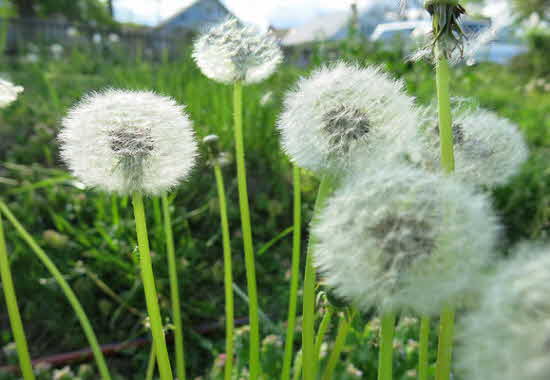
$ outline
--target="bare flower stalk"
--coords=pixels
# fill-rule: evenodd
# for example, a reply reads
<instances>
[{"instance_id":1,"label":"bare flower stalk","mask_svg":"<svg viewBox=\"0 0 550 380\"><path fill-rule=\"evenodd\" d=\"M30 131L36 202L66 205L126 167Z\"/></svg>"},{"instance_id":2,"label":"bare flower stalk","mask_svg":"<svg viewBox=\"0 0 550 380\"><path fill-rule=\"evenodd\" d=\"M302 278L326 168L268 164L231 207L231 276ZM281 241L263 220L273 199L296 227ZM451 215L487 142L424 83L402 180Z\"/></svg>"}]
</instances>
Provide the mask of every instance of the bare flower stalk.
<instances>
[{"instance_id":1,"label":"bare flower stalk","mask_svg":"<svg viewBox=\"0 0 550 380\"><path fill-rule=\"evenodd\" d=\"M164 218L164 228L168 261L169 276L172 310L172 317L174 325L174 332L176 363L176 372L178 380L186 380L185 369L185 361L183 333L181 311L179 289L177 268L173 232L168 198L166 194L162 194L162 210Z\"/></svg>"},{"instance_id":2,"label":"bare flower stalk","mask_svg":"<svg viewBox=\"0 0 550 380\"><path fill-rule=\"evenodd\" d=\"M3 229L2 216L0 212L0 277L11 327L15 342L20 367L24 380L34 380L35 378L32 367L27 341L22 323L11 273Z\"/></svg>"},{"instance_id":3,"label":"bare flower stalk","mask_svg":"<svg viewBox=\"0 0 550 380\"><path fill-rule=\"evenodd\" d=\"M294 206L293 248L292 252L291 277L290 296L287 323L287 331L285 340L284 359L281 380L289 380L291 371L295 330L298 293L300 256L301 250L301 193L300 168L294 164L293 170Z\"/></svg>"},{"instance_id":4,"label":"bare flower stalk","mask_svg":"<svg viewBox=\"0 0 550 380\"><path fill-rule=\"evenodd\" d=\"M233 294L232 257L227 208L227 204L225 188L222 170L223 157L216 145L219 137L211 135L204 138L203 142L208 145L210 157L210 162L214 169L216 180L219 203L220 215L220 221L222 229L223 250L224 258L224 277L225 299L225 305L226 347L225 352L226 356L224 374L224 380L232 380L234 349L233 341L234 337L234 303Z\"/></svg>"}]
</instances>

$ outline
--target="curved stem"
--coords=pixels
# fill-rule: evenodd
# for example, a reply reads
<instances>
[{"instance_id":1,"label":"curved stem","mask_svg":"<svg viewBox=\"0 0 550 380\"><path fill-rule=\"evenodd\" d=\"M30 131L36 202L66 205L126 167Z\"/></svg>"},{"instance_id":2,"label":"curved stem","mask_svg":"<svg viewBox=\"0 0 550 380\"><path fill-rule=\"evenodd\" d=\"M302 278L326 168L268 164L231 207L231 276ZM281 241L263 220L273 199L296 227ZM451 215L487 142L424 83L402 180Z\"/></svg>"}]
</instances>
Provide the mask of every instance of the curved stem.
<instances>
[{"instance_id":1,"label":"curved stem","mask_svg":"<svg viewBox=\"0 0 550 380\"><path fill-rule=\"evenodd\" d=\"M224 260L224 276L225 298L226 328L226 357L224 373L225 380L231 380L232 376L233 361L234 351L233 346L234 324L234 307L232 283L233 283L232 274L232 257L228 218L227 213L227 207L224 182L222 172L220 166L216 164L214 168L217 185L220 211L220 218L222 229Z\"/></svg>"},{"instance_id":2,"label":"curved stem","mask_svg":"<svg viewBox=\"0 0 550 380\"><path fill-rule=\"evenodd\" d=\"M439 125L441 149L441 167L448 173L452 173L455 168L454 152L452 128L452 120L449 89L450 85L450 73L448 61L440 50L439 43L436 47L436 53L439 58L436 68L436 78L439 113ZM449 306L442 311L440 321L440 333L438 347L438 354L436 370L436 380L448 380L450 375L452 356L452 349L454 329L454 309Z\"/></svg>"},{"instance_id":3,"label":"curved stem","mask_svg":"<svg viewBox=\"0 0 550 380\"><path fill-rule=\"evenodd\" d=\"M330 307L322 318L317 334L315 341L315 350L316 360L319 361L320 357L321 347L324 340L324 336L325 336L333 316L334 312Z\"/></svg>"},{"instance_id":4,"label":"curved stem","mask_svg":"<svg viewBox=\"0 0 550 380\"><path fill-rule=\"evenodd\" d=\"M393 341L395 329L395 324L396 318L394 313L386 313L381 318L380 347L379 357L378 380L392 380L393 376Z\"/></svg>"},{"instance_id":5,"label":"curved stem","mask_svg":"<svg viewBox=\"0 0 550 380\"><path fill-rule=\"evenodd\" d=\"M303 299L302 343L303 371L303 376L304 380L314 380L315 370L316 366L315 362L314 339L315 305L315 270L313 264L313 247L315 244L314 238L310 237L308 245L305 267ZM334 179L329 176L325 176L321 181L319 188L314 210L313 218L315 218L324 206L326 200L333 190L334 184Z\"/></svg>"},{"instance_id":6,"label":"curved stem","mask_svg":"<svg viewBox=\"0 0 550 380\"><path fill-rule=\"evenodd\" d=\"M141 273L150 323L161 380L173 380L172 372L165 340L160 310L157 295L151 260L143 200L142 194L138 193L133 193L133 204L137 235L139 248Z\"/></svg>"},{"instance_id":7,"label":"curved stem","mask_svg":"<svg viewBox=\"0 0 550 380\"><path fill-rule=\"evenodd\" d=\"M27 342L17 302L17 299L13 283L4 235L3 229L2 216L0 212L0 277L5 298L10 323L16 346L20 367L24 380L34 380L35 378L33 371Z\"/></svg>"},{"instance_id":8,"label":"curved stem","mask_svg":"<svg viewBox=\"0 0 550 380\"><path fill-rule=\"evenodd\" d=\"M345 344L346 338L348 334L350 323L345 315L340 317L337 334L333 349L331 353L323 376L323 380L332 380L333 378L335 369Z\"/></svg>"},{"instance_id":9,"label":"curved stem","mask_svg":"<svg viewBox=\"0 0 550 380\"><path fill-rule=\"evenodd\" d=\"M146 371L146 375L145 380L153 380L154 372L155 368L156 358L154 346L154 344L151 344L150 352L149 354L148 363Z\"/></svg>"},{"instance_id":10,"label":"curved stem","mask_svg":"<svg viewBox=\"0 0 550 380\"><path fill-rule=\"evenodd\" d=\"M436 372L436 380L449 380L450 378L454 332L454 326L455 314L453 306L448 306L442 311L440 319L440 325Z\"/></svg>"},{"instance_id":11,"label":"curved stem","mask_svg":"<svg viewBox=\"0 0 550 380\"><path fill-rule=\"evenodd\" d=\"M238 183L239 200L245 259L249 305L250 333L249 371L251 380L257 380L260 373L260 346L259 327L258 300L256 283L255 262L252 237L246 176L242 110L242 82L236 82L234 86L234 124L236 156Z\"/></svg>"},{"instance_id":12,"label":"curved stem","mask_svg":"<svg viewBox=\"0 0 550 380\"><path fill-rule=\"evenodd\" d=\"M169 207L169 202L166 194L162 194L162 210L164 218L164 225L168 262L169 277L172 309L172 317L174 325L175 352L176 360L176 375L179 380L186 380L185 369L185 363L184 346L182 322L178 279L176 258L171 218Z\"/></svg>"},{"instance_id":13,"label":"curved stem","mask_svg":"<svg viewBox=\"0 0 550 380\"><path fill-rule=\"evenodd\" d=\"M6 217L14 227L22 238L30 247L54 278L62 290L72 307L84 331L93 353L102 379L105 380L112 380L109 372L102 352L90 322L85 312L73 291L59 270L43 250L23 227L12 213L4 202L0 201L0 210Z\"/></svg>"},{"instance_id":14,"label":"curved stem","mask_svg":"<svg viewBox=\"0 0 550 380\"><path fill-rule=\"evenodd\" d=\"M438 100L439 127L441 154L441 166L448 174L454 171L455 166L452 127L452 120L449 89L450 77L449 63L446 58L441 58L438 62L436 69L437 94Z\"/></svg>"},{"instance_id":15,"label":"curved stem","mask_svg":"<svg viewBox=\"0 0 550 380\"><path fill-rule=\"evenodd\" d=\"M429 346L430 324L430 317L425 316L421 318L420 330L419 349L418 377L418 380L428 380L429 356Z\"/></svg>"},{"instance_id":16,"label":"curved stem","mask_svg":"<svg viewBox=\"0 0 550 380\"><path fill-rule=\"evenodd\" d=\"M292 361L295 330L298 288L299 282L299 273L301 246L301 199L300 168L293 165L294 210L293 245L291 271L290 298L289 303L287 323L287 329L285 341L284 359L281 380L289 380L290 376Z\"/></svg>"}]
</instances>

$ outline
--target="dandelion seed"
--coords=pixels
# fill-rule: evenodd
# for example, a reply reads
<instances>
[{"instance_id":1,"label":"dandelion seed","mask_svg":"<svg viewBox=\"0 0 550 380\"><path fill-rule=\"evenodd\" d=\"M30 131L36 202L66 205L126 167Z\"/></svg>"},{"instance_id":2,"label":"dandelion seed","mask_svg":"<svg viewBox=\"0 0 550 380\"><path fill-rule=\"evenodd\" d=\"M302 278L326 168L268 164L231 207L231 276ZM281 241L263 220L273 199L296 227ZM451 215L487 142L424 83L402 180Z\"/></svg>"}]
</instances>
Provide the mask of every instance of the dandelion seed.
<instances>
[{"instance_id":1,"label":"dandelion seed","mask_svg":"<svg viewBox=\"0 0 550 380\"><path fill-rule=\"evenodd\" d=\"M160 194L174 186L188 175L194 164L197 150L191 123L184 111L173 99L149 92L114 90L108 90L100 93L93 93L85 98L70 111L63 121L63 127L60 137L63 158L75 176L86 185L125 195L137 192L148 194Z\"/></svg>"},{"instance_id":2,"label":"dandelion seed","mask_svg":"<svg viewBox=\"0 0 550 380\"><path fill-rule=\"evenodd\" d=\"M528 150L523 138L517 126L493 113L475 106L472 102L464 99L454 99L453 132L456 164L455 175L462 180L476 185L493 187L506 184L510 178L519 173L521 167L528 157ZM432 171L439 171L440 163L439 134L437 112L437 106L433 105L422 110L424 144L422 165L426 169Z\"/></svg>"},{"instance_id":3,"label":"dandelion seed","mask_svg":"<svg viewBox=\"0 0 550 380\"><path fill-rule=\"evenodd\" d=\"M213 27L199 38L194 45L193 57L205 76L213 80L223 83L230 84L241 81L247 84L260 82L270 76L282 61L283 56L275 38L271 33L261 33L255 27L241 25L237 19L231 17L220 24Z\"/></svg>"},{"instance_id":4,"label":"dandelion seed","mask_svg":"<svg viewBox=\"0 0 550 380\"><path fill-rule=\"evenodd\" d=\"M113 44L120 42L120 38L118 34L112 33L110 33L108 37L109 42Z\"/></svg>"},{"instance_id":5,"label":"dandelion seed","mask_svg":"<svg viewBox=\"0 0 550 380\"><path fill-rule=\"evenodd\" d=\"M278 122L278 128L282 136L282 144L284 149L294 163L315 172L327 171L336 171L349 168L352 161L352 156L363 150L372 151L378 149L378 153L383 153L389 157L417 147L415 136L417 118L413 99L403 92L403 82L393 80L378 67L363 68L341 62L334 65L321 68L315 72L308 78L302 79L294 90L287 94L285 101L285 109Z\"/></svg>"},{"instance_id":6,"label":"dandelion seed","mask_svg":"<svg viewBox=\"0 0 550 380\"><path fill-rule=\"evenodd\" d=\"M57 44L52 44L50 47L50 51L54 59L60 59L64 51L64 49L62 45L55 43Z\"/></svg>"},{"instance_id":7,"label":"dandelion seed","mask_svg":"<svg viewBox=\"0 0 550 380\"><path fill-rule=\"evenodd\" d=\"M501 265L496 275L488 280L488 284L480 302L479 309L472 313L462 324L458 356L460 365L465 372L465 378L475 380L547 380L550 373L550 297L550 246L535 244L524 244L519 247L514 258Z\"/></svg>"},{"instance_id":8,"label":"dandelion seed","mask_svg":"<svg viewBox=\"0 0 550 380\"><path fill-rule=\"evenodd\" d=\"M315 247L315 263L327 285L333 287L336 295L356 303L363 309L377 307L382 312L409 310L425 315L437 314L445 303L457 301L465 291L475 285L481 269L490 259L498 228L495 217L491 212L486 196L475 193L468 187L448 177L434 175L403 165L388 166L373 164L371 168L348 176L343 185L328 202L312 230L313 235L318 243Z\"/></svg>"},{"instance_id":9,"label":"dandelion seed","mask_svg":"<svg viewBox=\"0 0 550 380\"><path fill-rule=\"evenodd\" d=\"M68 28L67 28L66 32L67 36L71 38L75 38L78 37L79 34L78 29L72 26Z\"/></svg>"},{"instance_id":10,"label":"dandelion seed","mask_svg":"<svg viewBox=\"0 0 550 380\"><path fill-rule=\"evenodd\" d=\"M8 106L12 103L17 99L19 93L20 93L25 89L21 86L16 86L10 82L6 80L0 79L0 108L4 108Z\"/></svg>"}]
</instances>

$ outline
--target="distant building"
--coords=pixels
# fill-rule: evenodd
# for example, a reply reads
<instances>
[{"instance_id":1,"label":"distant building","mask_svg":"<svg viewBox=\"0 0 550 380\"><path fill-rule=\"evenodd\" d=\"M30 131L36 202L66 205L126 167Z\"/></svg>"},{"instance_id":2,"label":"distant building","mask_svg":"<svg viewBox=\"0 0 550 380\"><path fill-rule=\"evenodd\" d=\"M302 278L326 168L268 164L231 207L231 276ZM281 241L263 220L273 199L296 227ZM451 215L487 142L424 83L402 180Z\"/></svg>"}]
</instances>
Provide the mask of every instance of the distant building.
<instances>
[{"instance_id":1,"label":"distant building","mask_svg":"<svg viewBox=\"0 0 550 380\"><path fill-rule=\"evenodd\" d=\"M205 27L219 22L229 16L234 15L218 0L195 0L189 5L182 9L173 16L163 22L155 28L155 32L162 35L189 34L195 33L203 31Z\"/></svg>"}]
</instances>

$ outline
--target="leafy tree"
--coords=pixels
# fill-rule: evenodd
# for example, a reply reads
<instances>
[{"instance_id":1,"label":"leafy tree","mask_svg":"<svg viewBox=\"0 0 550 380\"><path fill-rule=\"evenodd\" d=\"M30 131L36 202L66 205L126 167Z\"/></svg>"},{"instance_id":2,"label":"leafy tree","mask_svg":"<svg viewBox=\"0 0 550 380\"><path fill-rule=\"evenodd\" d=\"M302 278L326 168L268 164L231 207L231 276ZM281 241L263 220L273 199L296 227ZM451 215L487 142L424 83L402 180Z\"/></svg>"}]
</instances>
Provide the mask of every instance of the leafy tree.
<instances>
[{"instance_id":1,"label":"leafy tree","mask_svg":"<svg viewBox=\"0 0 550 380\"><path fill-rule=\"evenodd\" d=\"M532 13L536 14L543 20L550 21L550 0L514 0L514 8L522 18L528 18Z\"/></svg>"},{"instance_id":2,"label":"leafy tree","mask_svg":"<svg viewBox=\"0 0 550 380\"><path fill-rule=\"evenodd\" d=\"M105 2L98 0L11 0L20 17L25 18L48 17L55 14L63 14L68 20L73 21L87 23L112 24L114 21Z\"/></svg>"}]
</instances>

